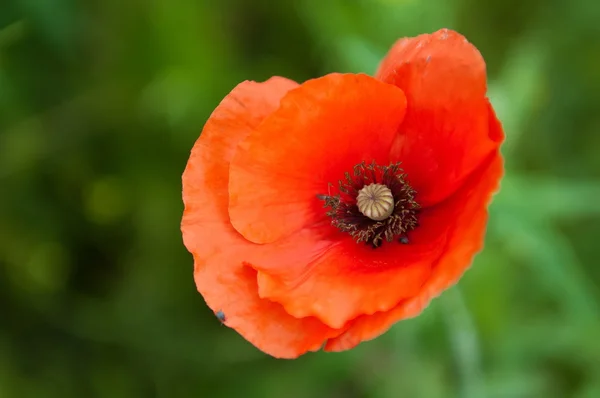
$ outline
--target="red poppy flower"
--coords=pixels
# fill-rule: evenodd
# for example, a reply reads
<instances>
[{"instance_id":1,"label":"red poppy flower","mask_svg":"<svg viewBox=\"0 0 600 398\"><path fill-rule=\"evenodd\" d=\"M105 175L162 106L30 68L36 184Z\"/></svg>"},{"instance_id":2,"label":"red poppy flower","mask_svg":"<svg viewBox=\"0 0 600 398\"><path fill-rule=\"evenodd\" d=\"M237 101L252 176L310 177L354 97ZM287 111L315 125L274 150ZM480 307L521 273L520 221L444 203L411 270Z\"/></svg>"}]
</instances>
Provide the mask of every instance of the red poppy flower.
<instances>
[{"instance_id":1,"label":"red poppy flower","mask_svg":"<svg viewBox=\"0 0 600 398\"><path fill-rule=\"evenodd\" d=\"M485 63L477 49L455 31L442 30L435 33L397 41L373 78L362 74L332 74L300 84L277 76L263 83L243 82L227 95L208 120L193 149L183 177L184 213L182 223L183 241L194 258L194 275L198 290L223 323L237 331L258 348L275 357L292 358L313 350L342 351L380 335L397 321L418 315L431 300L457 281L482 246L487 219L487 207L504 171L499 149L504 133L486 96Z\"/></svg>"}]
</instances>

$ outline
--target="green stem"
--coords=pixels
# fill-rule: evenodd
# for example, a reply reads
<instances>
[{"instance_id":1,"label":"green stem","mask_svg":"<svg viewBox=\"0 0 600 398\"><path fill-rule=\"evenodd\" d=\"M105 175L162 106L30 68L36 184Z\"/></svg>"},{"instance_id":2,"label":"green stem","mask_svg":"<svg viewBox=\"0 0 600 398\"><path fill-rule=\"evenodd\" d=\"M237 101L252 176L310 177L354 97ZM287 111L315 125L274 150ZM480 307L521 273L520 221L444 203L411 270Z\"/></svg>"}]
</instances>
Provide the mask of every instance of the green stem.
<instances>
[{"instance_id":1,"label":"green stem","mask_svg":"<svg viewBox=\"0 0 600 398\"><path fill-rule=\"evenodd\" d=\"M454 287L445 293L442 302L445 311L443 311L454 356L460 383L460 392L459 396L463 398L486 398L483 376L481 368L480 354L478 337L476 328L470 313L464 302L462 295L458 287Z\"/></svg>"}]
</instances>

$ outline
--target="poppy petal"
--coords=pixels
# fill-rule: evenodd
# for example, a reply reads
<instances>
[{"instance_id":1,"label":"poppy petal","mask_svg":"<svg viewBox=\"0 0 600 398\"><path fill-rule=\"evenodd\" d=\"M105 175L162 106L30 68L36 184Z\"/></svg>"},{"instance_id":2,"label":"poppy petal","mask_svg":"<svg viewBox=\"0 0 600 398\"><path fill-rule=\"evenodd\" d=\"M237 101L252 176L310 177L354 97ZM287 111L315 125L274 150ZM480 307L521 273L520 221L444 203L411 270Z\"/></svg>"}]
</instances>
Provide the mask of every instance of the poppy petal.
<instances>
[{"instance_id":1,"label":"poppy petal","mask_svg":"<svg viewBox=\"0 0 600 398\"><path fill-rule=\"evenodd\" d=\"M327 223L307 228L288 238L269 245L265 245L260 257L253 257L247 264L258 271L259 296L282 304L288 313L296 317L314 316L332 328L340 328L357 316L390 310L403 300L416 296L430 275L433 266L443 252L450 228L454 220L454 214L445 208L432 208L422 214L419 220L420 226L410 233L410 243L386 242L376 249L364 244L357 244L349 235L339 232Z\"/></svg>"},{"instance_id":2,"label":"poppy petal","mask_svg":"<svg viewBox=\"0 0 600 398\"><path fill-rule=\"evenodd\" d=\"M487 218L487 206L493 194L497 189L503 173L503 161L499 155L495 155L470 177L465 186L445 202L435 207L454 209L459 209L455 216L455 222L450 237L446 244L445 253L433 267L431 275L416 297L404 301L388 312L380 312L370 316L360 316L349 326L347 331L339 336L328 341L325 351L341 351L349 349L364 341L372 339L382 334L398 321L416 316L427 306L432 299L457 282L460 277L470 265L475 254L482 248Z\"/></svg>"},{"instance_id":3,"label":"poppy petal","mask_svg":"<svg viewBox=\"0 0 600 398\"><path fill-rule=\"evenodd\" d=\"M208 120L200 137L195 144L183 176L183 197L185 209L181 225L185 247L194 255L194 277L198 289L211 309L223 315L225 324L234 329L261 350L275 357L293 358L311 350L317 350L327 338L337 335L341 332L329 328L315 318L297 319L286 313L281 305L258 298L257 273L243 264L247 256L261 247L247 241L230 226L228 211L228 178L229 164L238 143L243 139L268 115L278 107L281 97L289 90L297 86L296 82L276 77L264 83L245 82L237 86L219 105Z\"/></svg>"},{"instance_id":4,"label":"poppy petal","mask_svg":"<svg viewBox=\"0 0 600 398\"><path fill-rule=\"evenodd\" d=\"M407 99L407 110L404 122L392 150L392 160L400 161L418 195L420 205L426 207L442 201L454 192L464 181L498 146L502 138L489 132L486 74L485 62L478 50L461 35L447 28L434 33L399 40L392 48L380 66L376 76L383 81L398 86L405 92Z\"/></svg>"},{"instance_id":5,"label":"poppy petal","mask_svg":"<svg viewBox=\"0 0 600 398\"><path fill-rule=\"evenodd\" d=\"M321 202L315 199L316 194L327 194L328 184L336 182L357 163L374 160L380 164L388 164L390 146L402 121L406 106L406 100L402 90L362 74L332 74L307 82L289 93L282 99L280 108L272 114L247 138L240 143L230 166L229 196L229 212L232 224L246 239L256 243L271 243L290 235L307 226L323 220L325 216Z\"/></svg>"}]
</instances>

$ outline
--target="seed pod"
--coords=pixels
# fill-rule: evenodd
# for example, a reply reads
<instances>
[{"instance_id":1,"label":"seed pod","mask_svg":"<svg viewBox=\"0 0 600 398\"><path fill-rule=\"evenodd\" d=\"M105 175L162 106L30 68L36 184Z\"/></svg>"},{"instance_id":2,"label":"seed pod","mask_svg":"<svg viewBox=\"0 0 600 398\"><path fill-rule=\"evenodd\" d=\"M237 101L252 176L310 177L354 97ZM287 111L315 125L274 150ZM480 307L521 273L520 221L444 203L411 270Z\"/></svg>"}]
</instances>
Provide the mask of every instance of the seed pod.
<instances>
[{"instance_id":1,"label":"seed pod","mask_svg":"<svg viewBox=\"0 0 600 398\"><path fill-rule=\"evenodd\" d=\"M393 213L394 207L394 199L391 190L386 185L373 183L362 188L359 192L357 198L357 205L360 212L367 217L376 221L381 221L386 219Z\"/></svg>"}]
</instances>

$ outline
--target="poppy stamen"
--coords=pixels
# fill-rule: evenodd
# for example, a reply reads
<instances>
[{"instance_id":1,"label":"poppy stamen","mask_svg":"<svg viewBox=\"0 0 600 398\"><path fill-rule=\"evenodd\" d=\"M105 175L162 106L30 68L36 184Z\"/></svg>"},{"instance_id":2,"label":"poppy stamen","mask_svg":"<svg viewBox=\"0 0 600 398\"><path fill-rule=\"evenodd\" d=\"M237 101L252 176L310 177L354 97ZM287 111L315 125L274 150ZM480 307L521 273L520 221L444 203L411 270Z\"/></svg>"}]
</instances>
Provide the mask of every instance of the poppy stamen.
<instances>
[{"instance_id":1,"label":"poppy stamen","mask_svg":"<svg viewBox=\"0 0 600 398\"><path fill-rule=\"evenodd\" d=\"M331 224L343 232L349 233L357 243L365 242L375 248L380 246L384 240L390 242L396 240L403 244L408 244L407 232L417 227L417 213L419 206L414 198L416 193L406 181L406 177L398 162L387 166L380 166L374 163L368 164L362 162L354 167L354 174L345 173L345 179L339 181L338 195L330 195L320 194L316 196L325 202L325 206L331 209L326 213L332 220Z\"/></svg>"}]
</instances>

